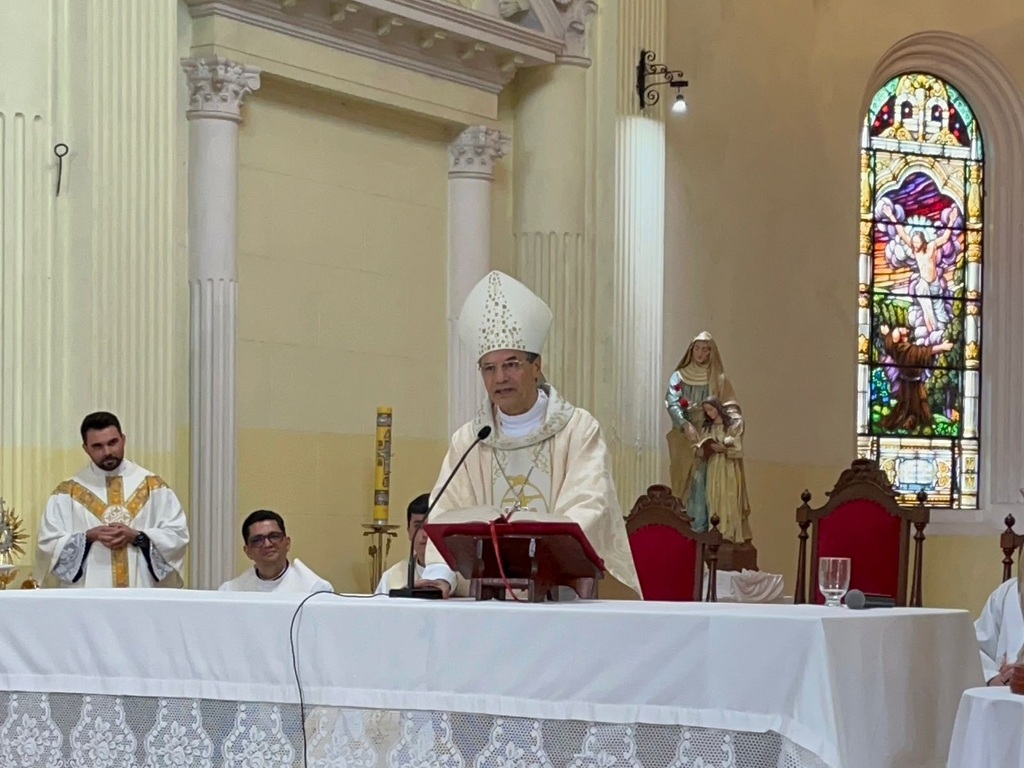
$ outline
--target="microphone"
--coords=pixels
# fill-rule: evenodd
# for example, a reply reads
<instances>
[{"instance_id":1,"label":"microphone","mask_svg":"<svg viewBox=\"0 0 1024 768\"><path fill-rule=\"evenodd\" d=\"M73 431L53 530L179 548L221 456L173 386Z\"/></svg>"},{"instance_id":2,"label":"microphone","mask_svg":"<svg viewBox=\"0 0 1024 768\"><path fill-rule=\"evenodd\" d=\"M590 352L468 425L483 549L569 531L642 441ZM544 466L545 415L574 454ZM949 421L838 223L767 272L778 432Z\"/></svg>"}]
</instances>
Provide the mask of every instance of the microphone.
<instances>
[{"instance_id":1,"label":"microphone","mask_svg":"<svg viewBox=\"0 0 1024 768\"><path fill-rule=\"evenodd\" d=\"M851 609L858 610L876 608L890 608L895 607L896 601L894 597L877 594L865 593L860 590L854 589L848 592L845 599L846 606Z\"/></svg>"},{"instance_id":2,"label":"microphone","mask_svg":"<svg viewBox=\"0 0 1024 768\"><path fill-rule=\"evenodd\" d=\"M408 562L407 583L405 588L389 590L389 597L409 597L423 599L441 599L443 595L440 589L433 587L415 587L415 535L410 542L410 550ZM492 427L484 425L477 433L476 438L469 448L463 454L445 481L437 495L429 505L421 525L425 525L430 514L470 454L478 444L487 438L492 433Z\"/></svg>"}]
</instances>

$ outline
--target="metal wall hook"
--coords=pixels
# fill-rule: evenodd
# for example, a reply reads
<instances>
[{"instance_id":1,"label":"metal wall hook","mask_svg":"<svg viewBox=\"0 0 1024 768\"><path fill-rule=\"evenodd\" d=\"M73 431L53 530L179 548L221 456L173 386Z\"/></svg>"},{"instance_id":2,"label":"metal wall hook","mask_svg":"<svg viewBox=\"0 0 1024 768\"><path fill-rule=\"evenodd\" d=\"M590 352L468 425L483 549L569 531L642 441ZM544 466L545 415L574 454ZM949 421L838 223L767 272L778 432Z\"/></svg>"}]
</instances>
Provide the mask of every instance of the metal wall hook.
<instances>
[{"instance_id":1,"label":"metal wall hook","mask_svg":"<svg viewBox=\"0 0 1024 768\"><path fill-rule=\"evenodd\" d=\"M54 153L58 159L58 172L56 190L56 196L59 197L61 186L62 176L63 158L69 153L69 146L63 143L57 143L53 149Z\"/></svg>"}]
</instances>

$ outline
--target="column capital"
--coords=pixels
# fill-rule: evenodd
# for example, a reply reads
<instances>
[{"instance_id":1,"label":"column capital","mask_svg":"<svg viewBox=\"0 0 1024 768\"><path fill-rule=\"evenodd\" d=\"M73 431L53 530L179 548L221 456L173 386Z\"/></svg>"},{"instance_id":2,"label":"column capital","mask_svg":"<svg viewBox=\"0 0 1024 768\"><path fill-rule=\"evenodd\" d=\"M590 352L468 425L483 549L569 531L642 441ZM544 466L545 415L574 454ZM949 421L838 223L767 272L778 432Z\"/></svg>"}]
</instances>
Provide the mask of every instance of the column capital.
<instances>
[{"instance_id":1,"label":"column capital","mask_svg":"<svg viewBox=\"0 0 1024 768\"><path fill-rule=\"evenodd\" d=\"M508 154L511 146L511 139L499 130L479 125L467 127L448 147L449 157L449 178L470 178L493 180L494 163Z\"/></svg>"},{"instance_id":2,"label":"column capital","mask_svg":"<svg viewBox=\"0 0 1024 768\"><path fill-rule=\"evenodd\" d=\"M587 29L590 19L598 12L598 3L594 0L553 0L563 16L565 34L564 38L565 48L565 53L557 58L557 63L572 64L585 67L590 65L590 60L587 54Z\"/></svg>"},{"instance_id":3,"label":"column capital","mask_svg":"<svg viewBox=\"0 0 1024 768\"><path fill-rule=\"evenodd\" d=\"M186 113L188 119L204 118L223 119L241 122L241 106L245 96L260 88L260 69L231 61L220 56L213 56L181 59L181 65L186 74L190 98L189 107Z\"/></svg>"}]
</instances>

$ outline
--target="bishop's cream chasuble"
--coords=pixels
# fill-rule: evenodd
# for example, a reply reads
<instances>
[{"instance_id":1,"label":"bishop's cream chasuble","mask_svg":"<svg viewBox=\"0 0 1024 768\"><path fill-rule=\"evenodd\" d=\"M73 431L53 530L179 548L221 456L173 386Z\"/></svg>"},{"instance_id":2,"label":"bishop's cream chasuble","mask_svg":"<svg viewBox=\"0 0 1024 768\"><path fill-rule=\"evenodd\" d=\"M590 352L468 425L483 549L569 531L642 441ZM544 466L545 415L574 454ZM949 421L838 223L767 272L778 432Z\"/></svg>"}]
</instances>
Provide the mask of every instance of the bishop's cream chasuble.
<instances>
[{"instance_id":1,"label":"bishop's cream chasuble","mask_svg":"<svg viewBox=\"0 0 1024 768\"><path fill-rule=\"evenodd\" d=\"M563 400L552 386L545 384L541 386L547 397L547 410L540 428L525 436L513 438L502 433L500 422L496 425L492 403L485 401L474 420L461 427L454 435L431 498L435 498L448 475L483 426L491 426L491 435L473 450L436 505L431 521L462 520L461 510L476 507L494 507L504 512L515 510L512 520L574 521L579 524L608 571L623 584L640 594L640 587L610 469L610 459L596 419L590 413ZM426 563L442 562L440 555L432 544L428 544Z\"/></svg>"},{"instance_id":2,"label":"bishop's cream chasuble","mask_svg":"<svg viewBox=\"0 0 1024 768\"><path fill-rule=\"evenodd\" d=\"M48 500L39 532L38 562L65 587L124 587L181 586L183 563L189 539L184 512L176 496L161 478L125 459L117 469L107 472L92 463L72 478L60 484ZM111 550L98 541L87 546L85 533L92 527L120 523L146 534L148 541L146 552L133 544L121 550Z\"/></svg>"}]
</instances>

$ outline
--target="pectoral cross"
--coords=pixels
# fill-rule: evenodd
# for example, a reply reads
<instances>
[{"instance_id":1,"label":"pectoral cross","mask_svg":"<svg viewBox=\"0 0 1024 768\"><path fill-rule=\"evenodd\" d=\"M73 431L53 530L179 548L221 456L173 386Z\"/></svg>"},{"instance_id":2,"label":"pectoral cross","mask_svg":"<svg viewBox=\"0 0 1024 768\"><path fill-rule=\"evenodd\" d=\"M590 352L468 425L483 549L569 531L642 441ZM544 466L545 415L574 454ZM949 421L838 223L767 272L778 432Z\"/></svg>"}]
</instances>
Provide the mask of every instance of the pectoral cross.
<instances>
[{"instance_id":1,"label":"pectoral cross","mask_svg":"<svg viewBox=\"0 0 1024 768\"><path fill-rule=\"evenodd\" d=\"M505 507L503 511L506 517L509 517L515 513L524 509L521 493L516 496L513 504ZM532 507L526 507L527 510L532 512L535 511Z\"/></svg>"},{"instance_id":2,"label":"pectoral cross","mask_svg":"<svg viewBox=\"0 0 1024 768\"><path fill-rule=\"evenodd\" d=\"M530 474L532 474L533 468L533 466L522 480L519 486L519 490L517 493L506 475L506 482L513 495L513 503L503 510L505 518L509 518L516 513L524 509L523 493L529 481ZM529 511L536 511L531 507L524 507ZM516 481L520 480L517 476Z\"/></svg>"}]
</instances>

